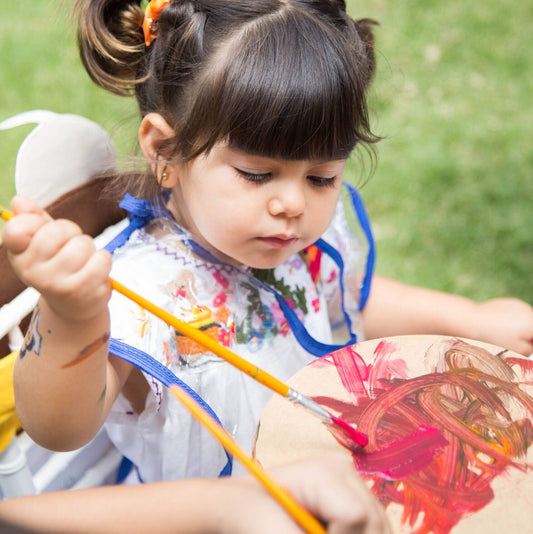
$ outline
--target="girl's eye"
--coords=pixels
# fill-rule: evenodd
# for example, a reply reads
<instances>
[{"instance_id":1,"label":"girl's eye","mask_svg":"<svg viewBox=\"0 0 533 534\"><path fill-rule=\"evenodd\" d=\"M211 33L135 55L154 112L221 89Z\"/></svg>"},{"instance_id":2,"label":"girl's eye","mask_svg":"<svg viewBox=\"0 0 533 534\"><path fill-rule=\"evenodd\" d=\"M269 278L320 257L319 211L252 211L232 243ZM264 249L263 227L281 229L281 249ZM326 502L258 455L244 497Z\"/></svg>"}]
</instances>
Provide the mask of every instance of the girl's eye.
<instances>
[{"instance_id":1,"label":"girl's eye","mask_svg":"<svg viewBox=\"0 0 533 534\"><path fill-rule=\"evenodd\" d=\"M270 179L271 175L270 173L255 174L236 168L235 169L238 175L248 181L253 183L260 184Z\"/></svg>"},{"instance_id":2,"label":"girl's eye","mask_svg":"<svg viewBox=\"0 0 533 534\"><path fill-rule=\"evenodd\" d=\"M307 176L308 180L314 185L318 187L335 187L336 177L327 178L318 176Z\"/></svg>"}]
</instances>

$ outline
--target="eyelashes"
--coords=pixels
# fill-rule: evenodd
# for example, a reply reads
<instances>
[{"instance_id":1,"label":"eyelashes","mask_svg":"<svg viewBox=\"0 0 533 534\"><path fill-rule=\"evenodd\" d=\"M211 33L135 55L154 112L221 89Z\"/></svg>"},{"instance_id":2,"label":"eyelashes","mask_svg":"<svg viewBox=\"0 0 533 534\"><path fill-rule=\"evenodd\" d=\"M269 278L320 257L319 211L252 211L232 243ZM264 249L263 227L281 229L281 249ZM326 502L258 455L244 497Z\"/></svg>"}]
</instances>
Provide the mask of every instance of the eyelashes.
<instances>
[{"instance_id":1,"label":"eyelashes","mask_svg":"<svg viewBox=\"0 0 533 534\"><path fill-rule=\"evenodd\" d=\"M307 179L314 185L318 187L334 187L336 183L336 177L327 178L318 176L308 176Z\"/></svg>"},{"instance_id":2,"label":"eyelashes","mask_svg":"<svg viewBox=\"0 0 533 534\"><path fill-rule=\"evenodd\" d=\"M256 174L247 172L237 168L234 168L238 176L245 179L246 181L257 184L261 184L267 182L271 177L271 173Z\"/></svg>"},{"instance_id":3,"label":"eyelashes","mask_svg":"<svg viewBox=\"0 0 533 534\"><path fill-rule=\"evenodd\" d=\"M252 173L236 168L235 169L237 175L242 178L251 183L255 184L260 185L267 182L272 179L272 173L264 173L256 174ZM334 187L336 182L337 177L325 177L310 175L306 177L310 183L314 186L319 187Z\"/></svg>"}]
</instances>

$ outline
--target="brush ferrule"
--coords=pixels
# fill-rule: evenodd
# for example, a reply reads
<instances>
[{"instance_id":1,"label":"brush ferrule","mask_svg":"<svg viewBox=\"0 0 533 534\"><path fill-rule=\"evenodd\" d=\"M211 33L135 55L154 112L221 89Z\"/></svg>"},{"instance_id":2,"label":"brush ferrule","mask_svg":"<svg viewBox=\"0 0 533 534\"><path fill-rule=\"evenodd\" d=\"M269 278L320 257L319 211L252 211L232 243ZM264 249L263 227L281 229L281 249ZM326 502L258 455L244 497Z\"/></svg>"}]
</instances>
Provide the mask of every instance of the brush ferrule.
<instances>
[{"instance_id":1,"label":"brush ferrule","mask_svg":"<svg viewBox=\"0 0 533 534\"><path fill-rule=\"evenodd\" d=\"M309 410L313 412L324 420L331 421L331 417L327 411L321 406L312 400L295 390L289 387L289 391L285 397L292 402L300 405Z\"/></svg>"}]
</instances>

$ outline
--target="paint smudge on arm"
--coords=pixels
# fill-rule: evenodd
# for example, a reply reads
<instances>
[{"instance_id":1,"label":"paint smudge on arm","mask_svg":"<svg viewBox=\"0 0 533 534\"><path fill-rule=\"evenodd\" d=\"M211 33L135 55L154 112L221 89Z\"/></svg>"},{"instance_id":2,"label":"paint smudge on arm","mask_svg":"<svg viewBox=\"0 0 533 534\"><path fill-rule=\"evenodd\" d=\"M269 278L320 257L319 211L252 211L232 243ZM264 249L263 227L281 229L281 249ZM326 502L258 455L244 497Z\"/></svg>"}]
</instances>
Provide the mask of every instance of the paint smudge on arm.
<instances>
[{"instance_id":1,"label":"paint smudge on arm","mask_svg":"<svg viewBox=\"0 0 533 534\"><path fill-rule=\"evenodd\" d=\"M104 387L98 400L98 403L103 402L106 396L107 390L107 383Z\"/></svg>"},{"instance_id":2,"label":"paint smudge on arm","mask_svg":"<svg viewBox=\"0 0 533 534\"><path fill-rule=\"evenodd\" d=\"M62 369L69 368L79 364L88 358L102 348L108 341L110 337L109 331L105 333L105 334L94 341L82 349L76 357L70 362L62 366Z\"/></svg>"}]
</instances>

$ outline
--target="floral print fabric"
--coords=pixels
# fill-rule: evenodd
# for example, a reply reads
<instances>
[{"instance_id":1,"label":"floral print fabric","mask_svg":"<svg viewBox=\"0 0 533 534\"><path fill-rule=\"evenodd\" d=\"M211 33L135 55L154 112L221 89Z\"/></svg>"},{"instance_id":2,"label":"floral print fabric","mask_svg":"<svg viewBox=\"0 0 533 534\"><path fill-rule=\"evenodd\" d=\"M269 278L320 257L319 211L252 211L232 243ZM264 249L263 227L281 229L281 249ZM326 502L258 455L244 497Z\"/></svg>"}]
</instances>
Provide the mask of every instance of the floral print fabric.
<instances>
[{"instance_id":1,"label":"floral print fabric","mask_svg":"<svg viewBox=\"0 0 533 534\"><path fill-rule=\"evenodd\" d=\"M156 219L132 234L127 243L115 252L112 276L180 319L196 327L242 357L284 381L315 358L299 346L275 297L263 284L268 284L279 292L314 337L324 343L332 343L332 326L342 322L342 314L335 302L339 301L338 267L316 248L312 247L303 254L296 255L274 270L256 271L216 262L192 251L187 244L188 235L168 219ZM118 294L114 294L110 302L112 336L138 348L156 358L201 395L217 414L223 425L246 450L250 450L255 427L271 392L196 343L176 332L169 326ZM226 462L225 453L214 439L206 434L172 396L154 379L146 377L151 389L144 412L135 415L125 397L119 396L106 423L109 435L120 450L137 465L142 478L146 481L193 476L217 476ZM355 260L361 249L350 234L340 204L336 216L324 238L346 257L347 274L356 280ZM346 307L357 328L359 315L356 300L347 294Z\"/></svg>"}]
</instances>

